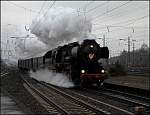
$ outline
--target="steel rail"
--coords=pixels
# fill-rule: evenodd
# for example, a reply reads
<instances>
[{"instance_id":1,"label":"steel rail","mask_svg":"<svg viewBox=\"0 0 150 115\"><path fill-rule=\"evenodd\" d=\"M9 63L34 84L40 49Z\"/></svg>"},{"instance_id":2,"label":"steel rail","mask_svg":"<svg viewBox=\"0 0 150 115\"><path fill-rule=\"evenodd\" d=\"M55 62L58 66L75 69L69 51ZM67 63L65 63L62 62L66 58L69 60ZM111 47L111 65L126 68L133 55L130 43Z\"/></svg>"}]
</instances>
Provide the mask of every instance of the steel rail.
<instances>
[{"instance_id":1,"label":"steel rail","mask_svg":"<svg viewBox=\"0 0 150 115\"><path fill-rule=\"evenodd\" d=\"M131 98L138 98L148 102L150 101L150 98L145 97L133 94L119 91L117 90L115 90L104 88L101 90L108 91L114 93L118 93L116 94L127 96Z\"/></svg>"},{"instance_id":2,"label":"steel rail","mask_svg":"<svg viewBox=\"0 0 150 115\"><path fill-rule=\"evenodd\" d=\"M144 103L136 100L134 99L135 100L131 99L133 100L129 99L128 98L130 97L126 98L119 96L121 95L116 95L115 93L115 95L109 92L107 93L108 92L97 91L93 90L95 91L89 89L85 89L85 90L94 94L97 93L99 95L103 95L107 97L114 98L118 100L119 99L121 101L135 104L136 106L136 104L139 105L149 108L150 106L148 103Z\"/></svg>"},{"instance_id":3,"label":"steel rail","mask_svg":"<svg viewBox=\"0 0 150 115\"><path fill-rule=\"evenodd\" d=\"M148 95L150 90L148 89L144 89L133 87L122 85L110 83L106 83L106 81L103 85L104 88L112 89L115 90L113 89L117 90L115 89L125 92L126 92L130 93L128 92L133 93L136 95L144 96L145 97L149 97L149 95Z\"/></svg>"},{"instance_id":4,"label":"steel rail","mask_svg":"<svg viewBox=\"0 0 150 115\"><path fill-rule=\"evenodd\" d=\"M70 93L66 91L64 92L63 92L53 86L49 85L50 84L45 84L46 86L51 88L51 87L55 90L56 90L61 93L67 96L68 97L70 97L77 100L78 101L79 101L93 108L98 110L102 110L105 114L113 114L110 112L108 112L96 107L94 107L81 99L77 98L76 97L69 94L67 93ZM96 102L104 105L112 108L118 111L120 111L130 115L134 115L134 113L124 110L120 108L114 106L100 101L90 97L88 97L88 100L89 98L92 102ZM80 97L87 98L86 96L80 94L75 92L73 92L73 94L78 95Z\"/></svg>"},{"instance_id":5,"label":"steel rail","mask_svg":"<svg viewBox=\"0 0 150 115\"><path fill-rule=\"evenodd\" d=\"M24 79L25 83L35 92L43 99L48 103L51 105L53 104L55 107L56 109L57 107L57 110L61 113L65 115L70 115L70 113L69 113L62 108L60 108L62 107L58 105L47 97L47 96L41 93L40 91L30 84Z\"/></svg>"},{"instance_id":6,"label":"steel rail","mask_svg":"<svg viewBox=\"0 0 150 115\"><path fill-rule=\"evenodd\" d=\"M48 88L50 88L56 91L66 97L69 98L75 102L78 103L84 107L89 108L91 110L92 110L97 114L110 115L111 115L111 113L99 108L95 107L94 107L86 102L81 100L82 99L76 98L76 97L69 94L65 92L60 90L61 89L56 88L53 86L49 84L43 83L42 84L44 85Z\"/></svg>"},{"instance_id":7,"label":"steel rail","mask_svg":"<svg viewBox=\"0 0 150 115\"><path fill-rule=\"evenodd\" d=\"M57 104L58 104L64 109L69 112L71 113L69 114L76 114L74 113L79 114L79 113L82 114L96 114L90 110L89 110L86 108L78 104L77 104L73 101L65 97L65 96L60 94L56 91L52 89L46 87L41 84L39 84L42 89L44 89L44 93L49 96L53 96L52 97L54 96L54 99Z\"/></svg>"},{"instance_id":8,"label":"steel rail","mask_svg":"<svg viewBox=\"0 0 150 115\"><path fill-rule=\"evenodd\" d=\"M93 102L97 102L101 104L105 105L114 109L115 110L123 112L130 115L134 115L134 113L128 111L120 108L107 103L100 101L90 97L89 96L88 99L89 99L93 101ZM75 94L80 96L81 97L87 98L86 96L83 95L76 92L72 92Z\"/></svg>"}]
</instances>

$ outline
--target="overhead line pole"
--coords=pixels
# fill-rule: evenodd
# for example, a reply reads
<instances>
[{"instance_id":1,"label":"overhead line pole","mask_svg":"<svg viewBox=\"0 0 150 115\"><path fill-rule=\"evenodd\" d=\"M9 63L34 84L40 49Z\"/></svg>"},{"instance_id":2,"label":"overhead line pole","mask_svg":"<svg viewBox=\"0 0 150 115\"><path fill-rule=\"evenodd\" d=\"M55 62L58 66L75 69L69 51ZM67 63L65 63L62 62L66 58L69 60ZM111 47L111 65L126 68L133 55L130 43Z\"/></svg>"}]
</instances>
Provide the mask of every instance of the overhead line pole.
<instances>
[{"instance_id":1,"label":"overhead line pole","mask_svg":"<svg viewBox=\"0 0 150 115\"><path fill-rule=\"evenodd\" d=\"M130 37L128 35L128 68L130 65Z\"/></svg>"},{"instance_id":2,"label":"overhead line pole","mask_svg":"<svg viewBox=\"0 0 150 115\"><path fill-rule=\"evenodd\" d=\"M103 35L103 47L105 47L105 35Z\"/></svg>"},{"instance_id":3,"label":"overhead line pole","mask_svg":"<svg viewBox=\"0 0 150 115\"><path fill-rule=\"evenodd\" d=\"M103 43L103 47L105 47L105 35L103 35L103 38L99 38L97 39L102 39Z\"/></svg>"},{"instance_id":4,"label":"overhead line pole","mask_svg":"<svg viewBox=\"0 0 150 115\"><path fill-rule=\"evenodd\" d=\"M135 43L134 42L137 40L131 40L133 41L133 67L134 65L134 59L135 47Z\"/></svg>"}]
</instances>

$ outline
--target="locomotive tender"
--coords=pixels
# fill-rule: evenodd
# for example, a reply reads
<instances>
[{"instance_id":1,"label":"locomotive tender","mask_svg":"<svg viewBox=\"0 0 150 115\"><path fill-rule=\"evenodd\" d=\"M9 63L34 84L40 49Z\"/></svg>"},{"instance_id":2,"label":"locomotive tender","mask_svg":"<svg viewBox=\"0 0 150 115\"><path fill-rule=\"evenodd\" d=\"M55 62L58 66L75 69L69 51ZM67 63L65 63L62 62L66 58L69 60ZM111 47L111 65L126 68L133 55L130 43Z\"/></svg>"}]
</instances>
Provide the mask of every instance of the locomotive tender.
<instances>
[{"instance_id":1,"label":"locomotive tender","mask_svg":"<svg viewBox=\"0 0 150 115\"><path fill-rule=\"evenodd\" d=\"M42 56L34 57L27 59L22 59L18 60L18 68L21 70L31 70L35 71L42 68L47 68L55 72L62 73L66 74L70 81L72 81L75 85L76 86L80 86L84 84L91 84L95 83L99 86L101 85L106 78L107 77L104 69L98 61L101 58L108 58L109 56L109 52L108 47L100 47L98 43L95 40L91 39L93 40L86 39L80 44L77 42L70 43L66 45L62 46L60 46L43 54Z\"/></svg>"}]
</instances>

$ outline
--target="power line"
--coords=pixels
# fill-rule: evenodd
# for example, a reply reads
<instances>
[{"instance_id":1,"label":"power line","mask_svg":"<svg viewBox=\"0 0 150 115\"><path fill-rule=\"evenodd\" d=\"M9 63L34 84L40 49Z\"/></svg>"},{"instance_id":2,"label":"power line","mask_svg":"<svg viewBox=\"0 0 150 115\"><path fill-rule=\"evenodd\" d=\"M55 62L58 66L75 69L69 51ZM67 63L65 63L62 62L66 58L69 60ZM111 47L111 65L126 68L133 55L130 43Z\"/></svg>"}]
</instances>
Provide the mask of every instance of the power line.
<instances>
[{"instance_id":1,"label":"power line","mask_svg":"<svg viewBox=\"0 0 150 115\"><path fill-rule=\"evenodd\" d=\"M89 9L86 13L88 13L104 5L108 3L110 1L100 4L93 8Z\"/></svg>"},{"instance_id":2,"label":"power line","mask_svg":"<svg viewBox=\"0 0 150 115\"><path fill-rule=\"evenodd\" d=\"M54 6L56 1L52 1L54 2L52 3L44 14L43 17L47 14L48 10L49 10ZM34 26L32 30L32 31L37 29L37 28L39 25L41 21L40 19L39 22L39 23Z\"/></svg>"},{"instance_id":3,"label":"power line","mask_svg":"<svg viewBox=\"0 0 150 115\"><path fill-rule=\"evenodd\" d=\"M121 28L124 29L122 28L127 29L134 29L132 28L141 29L148 29L148 27L144 27L132 26L118 26L108 25L104 25L106 26L102 26L98 28L94 29L95 30L93 31L98 30L109 28Z\"/></svg>"},{"instance_id":4,"label":"power line","mask_svg":"<svg viewBox=\"0 0 150 115\"><path fill-rule=\"evenodd\" d=\"M150 15L143 16L139 18L133 19L132 20L129 20L124 22L134 21L132 23L126 24L126 26L136 22L137 21L141 20L141 19L147 18ZM121 22L120 23L112 24L112 25L110 25L110 26L116 25L116 24L120 24ZM112 30L115 31L119 29ZM109 32L112 32L112 31L109 31ZM109 26L107 26L108 28ZM105 33L107 33L106 31ZM123 23L123 22L122 22ZM98 29L97 29L98 30ZM103 34L104 34L104 33Z\"/></svg>"},{"instance_id":5,"label":"power line","mask_svg":"<svg viewBox=\"0 0 150 115\"><path fill-rule=\"evenodd\" d=\"M132 22L133 20L133 22L137 20L140 20L144 18L149 17L149 15L146 15L138 18L132 19L126 20L128 21L124 21L117 23L112 24L109 26L117 25L130 22L131 21ZM97 24L92 24L95 25L101 25L99 23ZM130 17L132 18L134 16Z\"/></svg>"},{"instance_id":6,"label":"power line","mask_svg":"<svg viewBox=\"0 0 150 115\"><path fill-rule=\"evenodd\" d=\"M35 20L37 20L37 18L41 13L41 12L43 9L46 2L44 2L41 7L41 9L40 9L38 14L36 16Z\"/></svg>"},{"instance_id":7,"label":"power line","mask_svg":"<svg viewBox=\"0 0 150 115\"><path fill-rule=\"evenodd\" d=\"M109 1L98 5L95 7L90 9L86 12L86 9L87 7L82 8L85 9L84 12L79 11L81 12L80 13L88 13L98 8L99 8L104 5L108 3ZM80 9L80 8L79 7L79 9Z\"/></svg>"},{"instance_id":8,"label":"power line","mask_svg":"<svg viewBox=\"0 0 150 115\"><path fill-rule=\"evenodd\" d=\"M9 3L15 6L23 9L26 10L31 11L29 12L40 13L38 11L24 7L14 3L9 1L6 1Z\"/></svg>"},{"instance_id":9,"label":"power line","mask_svg":"<svg viewBox=\"0 0 150 115\"><path fill-rule=\"evenodd\" d=\"M83 6L83 9L86 9L87 7L87 6L91 5L94 1L94 0L89 2Z\"/></svg>"},{"instance_id":10,"label":"power line","mask_svg":"<svg viewBox=\"0 0 150 115\"><path fill-rule=\"evenodd\" d=\"M134 21L126 25L130 25L136 22L137 21L142 20L140 19L144 19L148 17L149 17L149 15L145 15L147 16L144 16L136 20L132 20Z\"/></svg>"},{"instance_id":11,"label":"power line","mask_svg":"<svg viewBox=\"0 0 150 115\"><path fill-rule=\"evenodd\" d=\"M133 10L130 11L137 11L142 9L142 10L146 7L144 6L145 7L141 6L143 7L139 6L141 7L136 7L135 9L135 6ZM125 12L120 12L122 13L118 13L120 14L115 17L121 17L124 13ZM108 19L109 18L113 18L113 16L117 15L116 14L112 15L106 18ZM99 19L106 17L104 16L100 18ZM128 12L129 12L129 10L125 11ZM97 24L96 23L96 25L97 25Z\"/></svg>"},{"instance_id":12,"label":"power line","mask_svg":"<svg viewBox=\"0 0 150 115\"><path fill-rule=\"evenodd\" d=\"M106 12L105 12L102 14L95 17L94 18L93 20L95 20L95 19L104 15L117 9L121 7L126 5L132 1L128 1L128 2L122 4Z\"/></svg>"},{"instance_id":13,"label":"power line","mask_svg":"<svg viewBox=\"0 0 150 115\"><path fill-rule=\"evenodd\" d=\"M40 14L43 9L46 2L45 1L42 5L40 10L39 13Z\"/></svg>"},{"instance_id":14,"label":"power line","mask_svg":"<svg viewBox=\"0 0 150 115\"><path fill-rule=\"evenodd\" d=\"M130 22L134 22L145 18L149 17L149 15L147 15L134 19L132 19L125 21L113 24L111 25L121 24ZM126 24L129 25L131 24Z\"/></svg>"}]
</instances>

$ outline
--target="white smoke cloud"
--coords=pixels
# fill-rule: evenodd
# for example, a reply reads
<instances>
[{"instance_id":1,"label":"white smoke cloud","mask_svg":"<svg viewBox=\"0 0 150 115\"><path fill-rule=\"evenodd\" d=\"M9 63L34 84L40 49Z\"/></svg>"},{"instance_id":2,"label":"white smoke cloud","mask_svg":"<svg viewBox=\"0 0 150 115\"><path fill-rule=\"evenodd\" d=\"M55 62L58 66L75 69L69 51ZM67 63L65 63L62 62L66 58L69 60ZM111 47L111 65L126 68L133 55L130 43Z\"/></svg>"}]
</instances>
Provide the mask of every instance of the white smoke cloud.
<instances>
[{"instance_id":1,"label":"white smoke cloud","mask_svg":"<svg viewBox=\"0 0 150 115\"><path fill-rule=\"evenodd\" d=\"M75 9L63 7L53 7L55 8L51 8L46 14L47 15L41 15L32 21L31 28L30 26L31 32L30 34L24 30L25 32L21 36L31 35L29 37L25 38L24 37L25 41L20 39L17 40L17 46L18 58L24 58L33 57L37 55L39 53L44 52L61 45L61 46L68 43L77 41L82 42L83 39L90 39L97 38L91 34L92 25L90 16L88 17L82 13L78 13ZM33 38L28 38L32 36Z\"/></svg>"},{"instance_id":2,"label":"white smoke cloud","mask_svg":"<svg viewBox=\"0 0 150 115\"><path fill-rule=\"evenodd\" d=\"M46 44L50 47L55 47L59 44L63 42L67 42L74 40L72 39L77 39L75 40L80 41L88 37L90 33L92 28L91 19L90 17L86 17L86 16L82 14L78 14L78 13L75 9L63 7L55 7L51 9L43 16L44 17L40 16L37 19L33 20L31 27L31 32L36 35L39 39L41 41Z\"/></svg>"},{"instance_id":3,"label":"white smoke cloud","mask_svg":"<svg viewBox=\"0 0 150 115\"><path fill-rule=\"evenodd\" d=\"M24 40L18 40L18 47L19 47L18 51L20 55L19 54L20 58L22 58L35 57L33 56L41 52L43 52L49 48L44 44L44 43L37 39L39 38L35 37L32 37L34 38L26 38L24 42Z\"/></svg>"},{"instance_id":4,"label":"white smoke cloud","mask_svg":"<svg viewBox=\"0 0 150 115\"><path fill-rule=\"evenodd\" d=\"M39 70L35 72L30 71L30 77L31 77L37 80L46 82L47 83L48 83L58 86L69 88L69 87L73 87L74 86L72 82L70 81L69 80L66 75L59 73L55 73L47 69L43 69L45 70Z\"/></svg>"}]
</instances>

